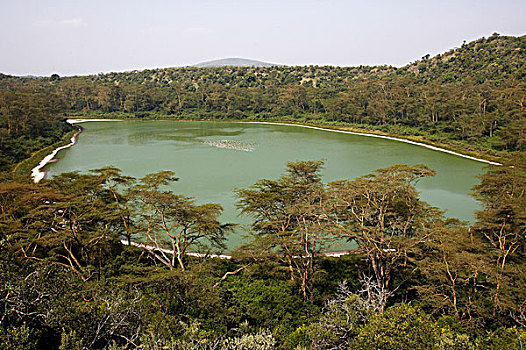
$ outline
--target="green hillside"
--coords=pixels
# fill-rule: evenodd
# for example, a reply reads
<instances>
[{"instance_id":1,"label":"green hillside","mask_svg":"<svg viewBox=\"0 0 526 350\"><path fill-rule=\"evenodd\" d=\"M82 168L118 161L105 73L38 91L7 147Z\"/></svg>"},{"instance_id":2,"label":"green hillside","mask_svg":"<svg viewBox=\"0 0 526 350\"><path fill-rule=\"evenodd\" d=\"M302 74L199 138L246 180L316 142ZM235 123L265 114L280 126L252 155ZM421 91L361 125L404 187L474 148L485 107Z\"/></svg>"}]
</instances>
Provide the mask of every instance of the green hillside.
<instances>
[{"instance_id":1,"label":"green hillside","mask_svg":"<svg viewBox=\"0 0 526 350\"><path fill-rule=\"evenodd\" d=\"M460 48L456 48L431 58L424 57L421 61L410 64L399 70L408 71L418 75L421 79L436 80L442 83L457 82L468 80L481 84L488 82L495 84L503 83L511 77L524 79L526 75L526 36L516 37L505 37L495 34L486 39L482 38L469 43L464 42Z\"/></svg>"}]
</instances>

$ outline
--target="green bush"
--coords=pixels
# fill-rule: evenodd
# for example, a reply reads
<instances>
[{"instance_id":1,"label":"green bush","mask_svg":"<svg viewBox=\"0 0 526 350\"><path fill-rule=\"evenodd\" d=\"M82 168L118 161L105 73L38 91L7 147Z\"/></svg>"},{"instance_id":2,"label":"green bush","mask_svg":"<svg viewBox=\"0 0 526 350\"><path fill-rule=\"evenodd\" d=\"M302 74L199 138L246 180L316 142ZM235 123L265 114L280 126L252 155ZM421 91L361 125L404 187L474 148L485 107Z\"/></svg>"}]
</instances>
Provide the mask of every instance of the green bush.
<instances>
[{"instance_id":1,"label":"green bush","mask_svg":"<svg viewBox=\"0 0 526 350\"><path fill-rule=\"evenodd\" d=\"M350 349L359 349L406 350L429 349L434 347L438 340L438 331L437 327L430 317L419 309L407 304L402 304L386 310L383 314L373 315L350 345Z\"/></svg>"},{"instance_id":2,"label":"green bush","mask_svg":"<svg viewBox=\"0 0 526 350\"><path fill-rule=\"evenodd\" d=\"M526 339L526 331L523 329L517 329L516 327L506 328L503 327L489 333L486 337L479 339L477 343L477 349L492 350L501 350L499 349L515 350L524 349L524 343Z\"/></svg>"}]
</instances>

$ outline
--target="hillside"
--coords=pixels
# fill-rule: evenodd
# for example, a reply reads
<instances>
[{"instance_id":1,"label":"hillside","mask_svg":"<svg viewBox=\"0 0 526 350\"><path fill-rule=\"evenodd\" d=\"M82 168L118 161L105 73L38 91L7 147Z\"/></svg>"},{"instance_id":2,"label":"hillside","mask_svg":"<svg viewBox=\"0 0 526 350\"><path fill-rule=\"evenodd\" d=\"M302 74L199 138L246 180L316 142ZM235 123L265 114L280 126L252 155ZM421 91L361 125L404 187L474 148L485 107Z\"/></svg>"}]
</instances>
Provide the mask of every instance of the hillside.
<instances>
[{"instance_id":1,"label":"hillside","mask_svg":"<svg viewBox=\"0 0 526 350\"><path fill-rule=\"evenodd\" d=\"M111 73L88 76L82 78L99 81L119 83L129 82L162 86L176 82L193 81L205 81L210 84L215 83L238 86L261 86L270 78L277 84L298 83L305 86L338 87L353 79L369 79L392 74L413 76L423 82L435 80L445 84L470 80L480 84L486 81L500 82L512 76L525 78L526 72L526 36L514 37L495 34L493 36L476 40L432 57L425 57L400 68L388 66L365 66L351 67L329 66L283 66L258 61L233 58L204 62L191 67L157 69L119 73ZM193 67L208 68L197 70ZM225 79L224 75L228 75L230 79Z\"/></svg>"},{"instance_id":2,"label":"hillside","mask_svg":"<svg viewBox=\"0 0 526 350\"><path fill-rule=\"evenodd\" d=\"M226 86L252 87L261 86L270 80L279 85L295 83L305 86L324 87L339 87L352 79L370 79L394 74L412 76L423 82L434 80L443 83L461 82L467 79L479 83L486 82L500 82L511 77L525 78L526 74L526 36L514 37L495 34L488 38L482 38L469 43L465 42L459 47L433 57L425 56L420 60L399 68L388 66L364 66L352 67L330 66L287 66L240 58L228 58L200 63L189 67L150 69L139 71L113 73L64 78L68 79L119 84L134 83L162 86L179 83L205 82L209 84L217 83ZM14 77L0 73L0 80L19 79L28 79L28 77ZM43 81L50 79L43 77Z\"/></svg>"},{"instance_id":3,"label":"hillside","mask_svg":"<svg viewBox=\"0 0 526 350\"><path fill-rule=\"evenodd\" d=\"M478 83L482 83L486 81L501 82L512 76L526 78L526 35L519 37L501 36L495 33L487 39L483 38L468 43L464 42L460 47L430 58L425 56L419 61L410 64L400 69L401 73L406 70L415 74L422 78L437 80L444 83L459 81L470 79Z\"/></svg>"}]
</instances>

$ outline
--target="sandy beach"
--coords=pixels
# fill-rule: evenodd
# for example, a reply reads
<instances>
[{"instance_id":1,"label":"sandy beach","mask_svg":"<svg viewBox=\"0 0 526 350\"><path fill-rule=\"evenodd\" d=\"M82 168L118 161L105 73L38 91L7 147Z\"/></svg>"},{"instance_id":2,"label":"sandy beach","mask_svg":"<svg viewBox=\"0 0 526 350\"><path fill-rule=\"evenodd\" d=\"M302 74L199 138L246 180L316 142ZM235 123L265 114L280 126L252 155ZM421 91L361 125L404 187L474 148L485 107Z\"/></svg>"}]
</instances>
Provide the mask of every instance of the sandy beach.
<instances>
[{"instance_id":1,"label":"sandy beach","mask_svg":"<svg viewBox=\"0 0 526 350\"><path fill-rule=\"evenodd\" d=\"M122 121L118 119L67 119L67 123L77 127L78 131L73 135L69 144L57 148L51 153L42 159L36 167L32 169L31 173L31 177L36 184L46 177L47 173L43 169L47 164L52 163L58 160L54 158L59 151L66 149L75 145L77 141L78 136L82 131L82 127L75 124L91 121Z\"/></svg>"}]
</instances>

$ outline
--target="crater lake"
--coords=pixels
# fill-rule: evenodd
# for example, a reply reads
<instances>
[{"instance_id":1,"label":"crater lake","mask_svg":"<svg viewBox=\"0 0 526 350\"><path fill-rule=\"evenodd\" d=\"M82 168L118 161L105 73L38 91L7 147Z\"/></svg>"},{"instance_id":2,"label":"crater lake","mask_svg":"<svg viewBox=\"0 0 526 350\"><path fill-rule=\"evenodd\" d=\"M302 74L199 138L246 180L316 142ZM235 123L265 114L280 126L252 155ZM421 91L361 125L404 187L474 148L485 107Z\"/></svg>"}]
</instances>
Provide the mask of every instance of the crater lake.
<instances>
[{"instance_id":1,"label":"crater lake","mask_svg":"<svg viewBox=\"0 0 526 350\"><path fill-rule=\"evenodd\" d=\"M196 203L220 203L224 209L221 221L239 223L239 228L228 237L227 245L230 250L241 244L251 222L251 218L240 216L236 206L235 190L249 187L261 179L277 179L285 170L286 162L305 160L325 160L325 165L322 173L324 182L343 179L352 179L395 164L425 164L436 171L436 176L422 180L416 185L422 200L445 211L446 216L470 222L474 221L474 212L479 209L478 203L470 194L471 188L479 182L477 176L483 173L485 163L394 140L289 125L234 122L144 121L89 121L81 124L84 130L78 138L76 145L58 153L58 162L48 164L45 169L49 176L77 170L83 172L110 165L121 169L124 174L139 178L149 173L165 170L173 170L180 179L173 186L173 192L196 198Z\"/></svg>"}]
</instances>

